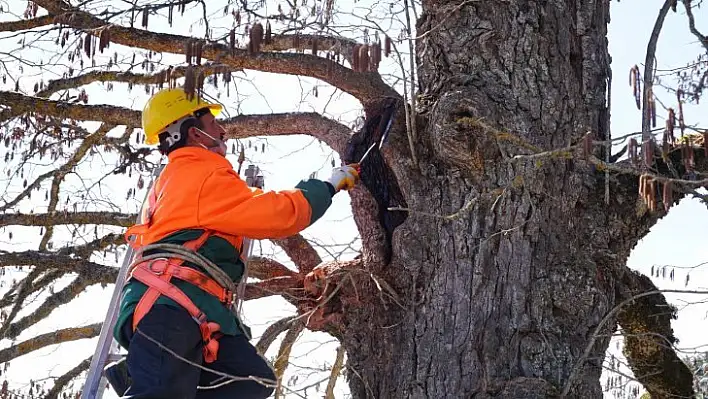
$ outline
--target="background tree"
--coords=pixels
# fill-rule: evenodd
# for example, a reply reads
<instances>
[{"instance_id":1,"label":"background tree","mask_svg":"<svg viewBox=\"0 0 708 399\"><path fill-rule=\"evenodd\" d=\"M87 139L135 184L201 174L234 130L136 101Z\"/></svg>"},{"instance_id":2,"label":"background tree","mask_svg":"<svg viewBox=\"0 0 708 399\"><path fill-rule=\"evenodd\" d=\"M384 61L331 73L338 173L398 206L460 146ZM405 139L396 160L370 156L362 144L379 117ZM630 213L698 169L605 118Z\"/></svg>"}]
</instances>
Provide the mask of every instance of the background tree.
<instances>
[{"instance_id":1,"label":"background tree","mask_svg":"<svg viewBox=\"0 0 708 399\"><path fill-rule=\"evenodd\" d=\"M704 57L698 59L695 73L684 80L666 125L657 127L653 63L656 39L650 40L644 71L633 69L631 81L644 116L641 133L613 138L609 130L610 109L607 99L611 78L606 37L610 3L603 1L425 1L421 3L237 2L173 1L117 2L42 0L9 9L14 18L1 23L4 90L0 94L7 188L0 206L2 226L27 226L23 234L40 234L40 244L23 242L0 254L0 265L23 267L24 277L6 288L1 335L13 341L90 286L112 284L123 248L120 231L131 223L157 158L153 149L142 146L139 108L147 95L164 86L185 85L188 91L214 93L239 113L224 120L233 143L231 159L263 152L265 142L243 141L255 137L309 134L333 150L332 163L357 161L378 137L390 111L395 111L388 143L363 163L363 184L351 193L351 208L360 239L348 247L359 253L325 257L300 235L276 242L293 264L264 257L253 260L248 299L281 294L302 317L284 319L263 331L258 347L263 351L284 332L276 363L279 374L286 368L290 345L303 329L326 332L342 343L332 375L336 376L345 350L348 386L353 397L600 397L602 360L618 322L626 336L626 354L630 368L653 397L692 395L692 373L671 348L675 340L670 321L676 315L651 280L625 266L630 251L675 202L705 185L704 134L690 135L680 104L700 98ZM240 95L252 70L300 77L305 99L321 103L318 112L281 110L261 115L242 114L252 99ZM0 352L2 363L41 347L96 336L101 325L91 324L28 337ZM341 122L329 116L329 104L360 107L367 123ZM53 398L88 366L85 360L48 386L31 384ZM667 14L681 5L668 0L659 11L655 38ZM611 158L611 149L627 142L628 160ZM694 36L705 42L686 12ZM699 4L684 0L684 12ZM43 292L42 302L30 301Z\"/></svg>"}]
</instances>

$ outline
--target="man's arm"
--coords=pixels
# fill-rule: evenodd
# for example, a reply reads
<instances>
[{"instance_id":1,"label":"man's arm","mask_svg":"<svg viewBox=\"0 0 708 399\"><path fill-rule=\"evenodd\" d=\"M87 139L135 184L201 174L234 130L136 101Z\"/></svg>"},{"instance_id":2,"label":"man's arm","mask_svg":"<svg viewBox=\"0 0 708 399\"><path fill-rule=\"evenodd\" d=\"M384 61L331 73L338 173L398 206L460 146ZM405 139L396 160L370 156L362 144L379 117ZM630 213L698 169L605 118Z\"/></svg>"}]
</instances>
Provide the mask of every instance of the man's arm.
<instances>
[{"instance_id":1,"label":"man's arm","mask_svg":"<svg viewBox=\"0 0 708 399\"><path fill-rule=\"evenodd\" d=\"M358 176L353 180L335 172L329 182L314 179L304 180L297 184L294 190L274 191L264 191L260 189L248 187L232 169L217 169L204 182L200 192L197 210L197 220L202 227L234 235L240 235L255 239L281 238L293 235L303 230L319 219L331 205L333 195L340 189L351 188Z\"/></svg>"}]
</instances>

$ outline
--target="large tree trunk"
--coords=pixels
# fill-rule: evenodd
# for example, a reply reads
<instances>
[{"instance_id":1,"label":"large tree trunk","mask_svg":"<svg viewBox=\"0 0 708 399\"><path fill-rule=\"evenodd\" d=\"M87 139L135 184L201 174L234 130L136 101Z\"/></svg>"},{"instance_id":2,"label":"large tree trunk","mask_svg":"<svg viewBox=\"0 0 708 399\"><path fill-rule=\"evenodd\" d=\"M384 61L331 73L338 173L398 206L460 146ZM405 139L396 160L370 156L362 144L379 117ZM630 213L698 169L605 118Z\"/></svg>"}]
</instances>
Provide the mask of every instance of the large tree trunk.
<instances>
[{"instance_id":1,"label":"large tree trunk","mask_svg":"<svg viewBox=\"0 0 708 399\"><path fill-rule=\"evenodd\" d=\"M606 36L610 2L597 0L501 1L466 1L423 1L424 12L418 23L417 59L419 66L421 113L416 146L421 167L410 164L408 155L388 160L411 210L407 219L393 234L393 261L370 271L385 277L403 299L403 307L381 305L380 296L370 286L365 306L346 311L344 343L349 350L350 383L354 397L397 398L540 398L560 395L599 323L616 302L613 271L625 261L633 242L622 237L628 227L618 222L604 204L602 175L581 159L553 156L511 160L513 155L560 148L579 142L588 131L596 140L605 137L607 118L605 99L609 61ZM601 363L610 338L600 337L571 385L570 398L601 398ZM405 137L392 138L394 148L405 151ZM614 330L614 320L601 330L606 336Z\"/></svg>"}]
</instances>

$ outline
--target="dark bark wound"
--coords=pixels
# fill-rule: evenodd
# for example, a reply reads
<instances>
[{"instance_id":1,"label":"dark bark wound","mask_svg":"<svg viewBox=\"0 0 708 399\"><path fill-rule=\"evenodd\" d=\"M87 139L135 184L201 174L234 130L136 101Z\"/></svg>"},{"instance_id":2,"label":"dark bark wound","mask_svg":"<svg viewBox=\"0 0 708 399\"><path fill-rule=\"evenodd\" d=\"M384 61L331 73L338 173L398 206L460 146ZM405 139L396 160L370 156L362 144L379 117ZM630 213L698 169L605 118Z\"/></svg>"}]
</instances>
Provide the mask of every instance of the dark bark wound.
<instances>
[{"instance_id":1,"label":"dark bark wound","mask_svg":"<svg viewBox=\"0 0 708 399\"><path fill-rule=\"evenodd\" d=\"M378 220L385 233L385 248L384 260L386 264L390 261L392 253L391 242L394 229L403 223L407 216L407 212L387 210L391 207L399 207L406 208L407 204L394 174L384 160L377 145L368 155L361 165L361 181L373 197L378 205ZM342 159L347 163L358 163L361 158L373 144L381 142L382 136L391 118L402 118L402 106L398 99L388 99L374 112L370 111L361 130L352 135ZM393 123L389 134L397 134L393 130Z\"/></svg>"}]
</instances>

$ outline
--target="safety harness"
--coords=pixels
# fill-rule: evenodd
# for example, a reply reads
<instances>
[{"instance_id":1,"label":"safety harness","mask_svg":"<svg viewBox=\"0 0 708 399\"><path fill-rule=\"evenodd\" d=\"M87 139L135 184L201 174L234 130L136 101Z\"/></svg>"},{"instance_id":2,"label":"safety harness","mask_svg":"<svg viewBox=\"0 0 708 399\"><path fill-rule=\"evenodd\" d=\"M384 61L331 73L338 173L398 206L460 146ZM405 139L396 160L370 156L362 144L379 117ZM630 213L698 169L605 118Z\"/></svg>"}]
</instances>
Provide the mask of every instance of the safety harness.
<instances>
[{"instance_id":1,"label":"safety harness","mask_svg":"<svg viewBox=\"0 0 708 399\"><path fill-rule=\"evenodd\" d=\"M136 248L135 260L129 267L127 280L133 278L145 284L148 288L139 301L134 311L132 326L134 332L137 328L138 324L153 306L161 294L173 300L187 311L199 326L204 345L203 349L204 361L210 363L216 360L219 346L218 340L222 335L219 324L207 320L206 316L190 299L186 294L170 281L175 278L188 282L214 296L232 312L240 325L238 301L243 297L247 275L246 268L238 287L224 271L208 259L197 252L210 236L219 234L205 229L200 237L180 245L163 243L151 244ZM145 228L149 226L158 199L152 189L148 196L148 207L143 213L143 223L135 228ZM209 275L187 266L181 266L186 260L203 268ZM125 233L131 243L135 244L132 239L135 229L130 229ZM158 249L157 253L146 255L142 253Z\"/></svg>"}]
</instances>

